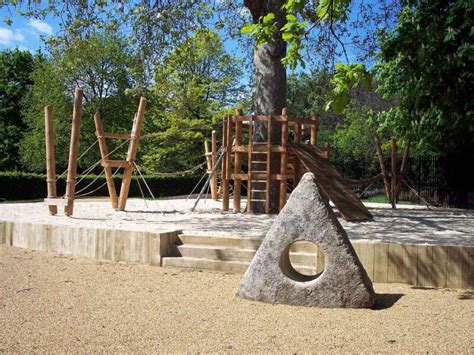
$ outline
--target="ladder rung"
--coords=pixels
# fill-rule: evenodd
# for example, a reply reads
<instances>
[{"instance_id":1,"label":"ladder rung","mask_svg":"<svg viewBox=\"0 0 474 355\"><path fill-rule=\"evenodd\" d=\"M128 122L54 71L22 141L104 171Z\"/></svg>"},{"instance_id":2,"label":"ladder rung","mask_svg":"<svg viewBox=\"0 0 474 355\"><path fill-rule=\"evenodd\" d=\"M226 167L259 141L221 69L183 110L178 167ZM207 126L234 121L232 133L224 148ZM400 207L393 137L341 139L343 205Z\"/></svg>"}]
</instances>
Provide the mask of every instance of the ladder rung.
<instances>
[{"instance_id":1,"label":"ladder rung","mask_svg":"<svg viewBox=\"0 0 474 355\"><path fill-rule=\"evenodd\" d=\"M128 133L114 133L104 132L103 135L103 137L107 138L124 139L128 139L132 136Z\"/></svg>"},{"instance_id":2,"label":"ladder rung","mask_svg":"<svg viewBox=\"0 0 474 355\"><path fill-rule=\"evenodd\" d=\"M266 200L264 199L252 199L251 197L251 201L262 202L266 202Z\"/></svg>"},{"instance_id":3,"label":"ladder rung","mask_svg":"<svg viewBox=\"0 0 474 355\"><path fill-rule=\"evenodd\" d=\"M268 182L264 179L251 179L251 182L254 182L265 183Z\"/></svg>"},{"instance_id":4,"label":"ladder rung","mask_svg":"<svg viewBox=\"0 0 474 355\"><path fill-rule=\"evenodd\" d=\"M111 167L116 168L123 167L121 168L131 167L133 163L125 160L102 160L101 165L104 167Z\"/></svg>"},{"instance_id":5,"label":"ladder rung","mask_svg":"<svg viewBox=\"0 0 474 355\"><path fill-rule=\"evenodd\" d=\"M255 192L262 193L266 193L266 190L259 190L253 189L250 191Z\"/></svg>"},{"instance_id":6,"label":"ladder rung","mask_svg":"<svg viewBox=\"0 0 474 355\"><path fill-rule=\"evenodd\" d=\"M266 164L267 163L266 159L265 161L252 161L250 162L254 164L257 163L261 163Z\"/></svg>"}]
</instances>

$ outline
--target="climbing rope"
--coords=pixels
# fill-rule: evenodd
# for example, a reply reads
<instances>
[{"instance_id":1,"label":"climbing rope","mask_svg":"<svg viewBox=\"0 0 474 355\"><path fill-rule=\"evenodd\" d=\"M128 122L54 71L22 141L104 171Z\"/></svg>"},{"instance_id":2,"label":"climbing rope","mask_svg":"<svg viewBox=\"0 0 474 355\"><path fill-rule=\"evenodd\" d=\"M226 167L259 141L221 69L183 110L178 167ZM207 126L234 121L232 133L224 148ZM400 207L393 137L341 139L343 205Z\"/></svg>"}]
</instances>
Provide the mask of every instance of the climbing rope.
<instances>
[{"instance_id":1,"label":"climbing rope","mask_svg":"<svg viewBox=\"0 0 474 355\"><path fill-rule=\"evenodd\" d=\"M163 216L164 216L164 213L160 205L156 199L148 184L143 176L139 167L134 161L133 164L143 181L144 184L152 198L155 202Z\"/></svg>"}]
</instances>

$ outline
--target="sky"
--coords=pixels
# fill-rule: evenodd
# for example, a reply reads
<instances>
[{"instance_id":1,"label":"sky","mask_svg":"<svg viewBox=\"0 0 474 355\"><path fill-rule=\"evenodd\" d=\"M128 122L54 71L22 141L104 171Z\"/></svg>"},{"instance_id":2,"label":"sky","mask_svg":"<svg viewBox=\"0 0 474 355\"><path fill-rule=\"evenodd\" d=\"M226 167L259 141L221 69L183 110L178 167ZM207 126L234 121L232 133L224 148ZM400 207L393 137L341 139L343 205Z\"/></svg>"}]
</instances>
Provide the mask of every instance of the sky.
<instances>
[{"instance_id":1,"label":"sky","mask_svg":"<svg viewBox=\"0 0 474 355\"><path fill-rule=\"evenodd\" d=\"M27 19L13 12L9 12L7 8L0 8L0 50L18 48L21 50L28 50L34 53L39 49L44 49L44 44L40 37L48 37L55 34L59 29L59 24L57 19L47 17L45 20ZM8 25L2 20L6 17L10 18L14 22L10 25Z\"/></svg>"}]
</instances>

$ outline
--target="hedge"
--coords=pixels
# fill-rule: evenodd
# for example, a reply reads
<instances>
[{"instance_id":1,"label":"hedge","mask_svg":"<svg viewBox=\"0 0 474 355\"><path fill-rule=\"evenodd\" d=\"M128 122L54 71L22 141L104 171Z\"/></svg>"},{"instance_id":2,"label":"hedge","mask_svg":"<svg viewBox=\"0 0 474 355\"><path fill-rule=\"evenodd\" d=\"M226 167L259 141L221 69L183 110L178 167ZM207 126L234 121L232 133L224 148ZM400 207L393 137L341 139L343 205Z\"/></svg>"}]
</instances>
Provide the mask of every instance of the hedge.
<instances>
[{"instance_id":1,"label":"hedge","mask_svg":"<svg viewBox=\"0 0 474 355\"><path fill-rule=\"evenodd\" d=\"M15 172L0 172L0 199L13 200L35 200L42 199L47 196L46 179L46 175L42 174ZM156 198L160 197L186 195L190 193L199 181L200 175L186 175L184 176L169 176L165 177L149 176L145 176L146 181ZM130 197L142 197L135 177L133 177L129 194ZM98 176L94 175L86 175L76 189L77 192L94 180ZM105 183L105 176L100 176L84 193L95 189ZM64 194L66 176L57 181L58 196ZM106 185L89 196L109 196ZM117 190L120 190L122 176L118 175L114 178ZM146 197L149 197L149 195L141 180L140 181ZM83 176L78 176L78 180Z\"/></svg>"}]
</instances>

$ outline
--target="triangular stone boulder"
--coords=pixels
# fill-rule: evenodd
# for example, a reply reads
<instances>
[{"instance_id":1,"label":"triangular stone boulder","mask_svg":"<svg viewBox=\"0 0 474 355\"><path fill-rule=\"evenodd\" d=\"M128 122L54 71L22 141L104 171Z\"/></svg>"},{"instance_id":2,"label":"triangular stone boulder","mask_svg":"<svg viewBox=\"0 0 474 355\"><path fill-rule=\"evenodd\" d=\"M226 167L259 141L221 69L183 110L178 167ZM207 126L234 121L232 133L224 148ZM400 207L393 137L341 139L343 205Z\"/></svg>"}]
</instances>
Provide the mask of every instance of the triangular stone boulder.
<instances>
[{"instance_id":1,"label":"triangular stone boulder","mask_svg":"<svg viewBox=\"0 0 474 355\"><path fill-rule=\"evenodd\" d=\"M373 306L375 299L375 295L371 281L359 260L345 232L328 203L321 195L315 182L313 173L306 173L271 227L245 274L237 291L237 296L256 301L304 306L361 308ZM296 241L309 241L318 245L325 255L325 269L320 275L306 276L299 273L292 267L289 258L289 246Z\"/></svg>"}]
</instances>

